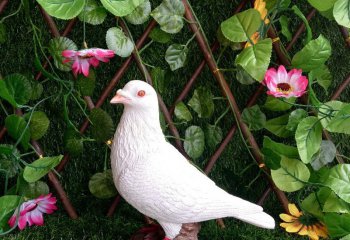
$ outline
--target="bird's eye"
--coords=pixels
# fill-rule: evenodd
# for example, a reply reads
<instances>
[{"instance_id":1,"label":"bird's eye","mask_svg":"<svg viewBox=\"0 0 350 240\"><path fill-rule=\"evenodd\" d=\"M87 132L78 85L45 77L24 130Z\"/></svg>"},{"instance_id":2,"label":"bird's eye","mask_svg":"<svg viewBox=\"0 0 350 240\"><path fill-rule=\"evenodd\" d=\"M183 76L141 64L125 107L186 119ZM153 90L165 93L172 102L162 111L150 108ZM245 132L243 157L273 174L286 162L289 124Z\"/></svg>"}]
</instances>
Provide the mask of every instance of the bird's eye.
<instances>
[{"instance_id":1,"label":"bird's eye","mask_svg":"<svg viewBox=\"0 0 350 240\"><path fill-rule=\"evenodd\" d=\"M144 95L146 94L144 90L140 90L141 91L138 91L137 95L140 97L146 96Z\"/></svg>"}]
</instances>

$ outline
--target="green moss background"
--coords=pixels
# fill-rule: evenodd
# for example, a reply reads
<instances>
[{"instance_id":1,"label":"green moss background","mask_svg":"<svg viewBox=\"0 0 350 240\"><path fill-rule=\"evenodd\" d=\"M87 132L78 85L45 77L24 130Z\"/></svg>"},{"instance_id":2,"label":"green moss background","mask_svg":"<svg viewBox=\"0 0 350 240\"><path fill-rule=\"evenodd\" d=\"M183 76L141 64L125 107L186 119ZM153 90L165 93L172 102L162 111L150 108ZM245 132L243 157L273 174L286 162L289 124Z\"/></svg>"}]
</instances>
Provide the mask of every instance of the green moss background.
<instances>
[{"instance_id":1,"label":"green moss background","mask_svg":"<svg viewBox=\"0 0 350 240\"><path fill-rule=\"evenodd\" d=\"M45 226L27 228L23 231L16 231L2 239L29 239L127 239L143 225L143 216L122 200L112 218L105 217L106 212L110 205L112 199L104 200L96 199L88 190L88 180L94 173L103 171L106 145L96 143L86 143L83 154L70 160L60 179L80 217L76 220L71 220L64 211L62 204L58 201L59 210L51 215L45 215ZM220 186L231 193L254 202L258 200L267 185L262 175L252 182L260 171L249 156L240 137L237 133L218 161L210 176ZM13 73L37 73L33 66L34 53L31 29L23 10L19 14L5 21L8 34L6 43L0 45L0 73L4 76ZM349 50L345 46L344 41L335 22L330 21L317 14L310 23L314 39L321 33L331 42L333 53L328 63L334 79L329 91L330 94L349 73ZM287 234L277 225L276 230L263 230L232 219L225 219L226 228L221 230L214 221L203 223L199 239L298 239L302 237ZM211 44L216 39L216 31L221 22L229 17L237 5L239 1L216 0L190 1ZM62 99L56 99L39 106L51 119L50 131L40 142L47 156L63 153L63 134L65 126L62 116ZM202 59L202 54L194 41L189 45L190 49L187 65L183 68L167 74L166 89L162 94L166 105L170 107ZM116 20L110 15L102 25L96 26L86 25L87 44L91 47L106 48L105 35L107 29L116 25ZM96 71L98 84L92 98L95 102L104 88L125 59L116 56L109 64L103 64ZM226 77L241 109L243 109L249 97L259 85L257 84L247 86L239 84L232 73L226 73ZM141 54L146 63L168 69L167 64L164 60L164 54L168 45L154 43ZM51 37L37 7L33 4L31 11L31 18L40 29L42 34L41 44L46 47ZM208 86L217 97L221 95L217 82L206 67L197 80L195 87L202 85ZM203 126L208 122L213 124L226 108L224 100L216 100L215 115L211 118L206 120L194 118L192 124ZM278 214L284 212L272 193L263 207L279 221ZM144 79L133 63L115 90L122 87L130 79ZM74 101L69 103L70 116L76 125L80 126L84 118ZM123 106L110 105L107 100L102 108L110 113L116 126ZM181 32L173 37L172 42L184 44L193 35L186 25ZM77 43L82 43L83 22L78 22L69 37ZM231 51L226 51L220 64L221 68L232 66L236 54ZM339 150L346 156L349 152L348 137L337 135L336 139L339 144ZM58 91L58 85L51 81L44 81L44 95L49 96ZM226 133L233 123L233 116L228 113L219 124ZM140 26L129 25L135 40L140 36L147 23ZM8 15L17 9L19 1L11 1L0 17ZM206 149L203 156L195 162L202 168L213 152ZM298 6L306 15L311 7L303 1L298 1ZM293 33L301 21L291 15L293 19L290 24ZM347 88L341 96L341 100L349 102L350 88ZM291 52L291 56L301 48L303 35ZM271 135L267 132L260 132L254 135L261 146L263 134ZM316 90L321 99L330 99L321 88ZM188 125L178 125L180 133L184 137L184 131ZM61 30L67 22L55 20ZM1 111L0 123L3 127L4 113ZM152 8L158 5L160 0L152 1ZM186 98L185 103L192 97L192 93ZM259 99L259 103L263 103L265 96ZM71 78L70 74L62 73L67 78ZM11 142L8 137L2 141ZM281 37L282 43L286 43L285 39ZM277 62L274 56L273 62Z\"/></svg>"}]
</instances>

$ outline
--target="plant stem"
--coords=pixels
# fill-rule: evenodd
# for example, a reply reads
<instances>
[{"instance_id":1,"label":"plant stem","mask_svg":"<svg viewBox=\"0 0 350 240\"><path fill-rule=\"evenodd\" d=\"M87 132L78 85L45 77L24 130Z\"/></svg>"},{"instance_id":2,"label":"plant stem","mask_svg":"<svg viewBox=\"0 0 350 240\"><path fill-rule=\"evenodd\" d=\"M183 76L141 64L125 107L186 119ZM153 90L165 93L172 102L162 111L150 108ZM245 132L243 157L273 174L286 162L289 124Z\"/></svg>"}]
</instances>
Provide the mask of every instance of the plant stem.
<instances>
[{"instance_id":1,"label":"plant stem","mask_svg":"<svg viewBox=\"0 0 350 240\"><path fill-rule=\"evenodd\" d=\"M215 121L214 126L218 126L217 125L223 117L227 114L230 109L228 106L225 111L221 114L217 120Z\"/></svg>"},{"instance_id":2,"label":"plant stem","mask_svg":"<svg viewBox=\"0 0 350 240\"><path fill-rule=\"evenodd\" d=\"M6 117L7 116L9 115L1 100L0 101L0 105L2 109L5 113Z\"/></svg>"},{"instance_id":3,"label":"plant stem","mask_svg":"<svg viewBox=\"0 0 350 240\"><path fill-rule=\"evenodd\" d=\"M6 19L11 17L17 14L21 9L22 5L22 0L17 10L14 12L10 14L9 15L4 17L0 20L0 24L4 22L5 19L6 21Z\"/></svg>"},{"instance_id":4,"label":"plant stem","mask_svg":"<svg viewBox=\"0 0 350 240\"><path fill-rule=\"evenodd\" d=\"M154 41L152 40L148 42L143 48L139 50L139 54L141 55L141 53L149 47Z\"/></svg>"}]
</instances>

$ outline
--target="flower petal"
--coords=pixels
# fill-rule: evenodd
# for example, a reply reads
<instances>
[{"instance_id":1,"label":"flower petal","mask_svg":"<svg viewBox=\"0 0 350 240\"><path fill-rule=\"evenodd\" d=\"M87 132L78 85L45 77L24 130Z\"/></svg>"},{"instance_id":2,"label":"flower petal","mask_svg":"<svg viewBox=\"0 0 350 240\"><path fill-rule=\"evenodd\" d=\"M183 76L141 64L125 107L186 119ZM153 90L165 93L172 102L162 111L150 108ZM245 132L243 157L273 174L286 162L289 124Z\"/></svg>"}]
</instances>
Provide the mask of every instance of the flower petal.
<instances>
[{"instance_id":1,"label":"flower petal","mask_svg":"<svg viewBox=\"0 0 350 240\"><path fill-rule=\"evenodd\" d=\"M78 51L70 50L66 50L62 51L62 56L66 58L71 58L75 56L76 56L77 52Z\"/></svg>"},{"instance_id":2,"label":"flower petal","mask_svg":"<svg viewBox=\"0 0 350 240\"><path fill-rule=\"evenodd\" d=\"M279 216L283 221L288 222L295 222L293 221L297 220L297 218L288 214L280 214Z\"/></svg>"},{"instance_id":3,"label":"flower petal","mask_svg":"<svg viewBox=\"0 0 350 240\"><path fill-rule=\"evenodd\" d=\"M285 228L286 231L291 233L295 233L299 231L303 226L299 221L295 221L297 222L289 223L280 223L280 226L284 228Z\"/></svg>"},{"instance_id":4,"label":"flower petal","mask_svg":"<svg viewBox=\"0 0 350 240\"><path fill-rule=\"evenodd\" d=\"M276 78L277 83L289 83L288 78L288 74L284 66L282 65L280 65L277 72L277 80Z\"/></svg>"},{"instance_id":5,"label":"flower petal","mask_svg":"<svg viewBox=\"0 0 350 240\"><path fill-rule=\"evenodd\" d=\"M19 217L18 226L20 230L23 230L26 226L28 214L26 214L24 215Z\"/></svg>"},{"instance_id":6,"label":"flower petal","mask_svg":"<svg viewBox=\"0 0 350 240\"><path fill-rule=\"evenodd\" d=\"M82 72L85 77L88 77L89 73L89 69L90 65L88 61L88 60L85 59L81 61L81 68Z\"/></svg>"},{"instance_id":7,"label":"flower petal","mask_svg":"<svg viewBox=\"0 0 350 240\"><path fill-rule=\"evenodd\" d=\"M42 225L44 224L43 215L39 210L35 210L29 213L28 221L29 220L36 225Z\"/></svg>"},{"instance_id":8,"label":"flower petal","mask_svg":"<svg viewBox=\"0 0 350 240\"><path fill-rule=\"evenodd\" d=\"M289 203L288 206L288 207L290 214L296 217L300 217L302 214L297 208L295 204L293 204Z\"/></svg>"},{"instance_id":9,"label":"flower petal","mask_svg":"<svg viewBox=\"0 0 350 240\"><path fill-rule=\"evenodd\" d=\"M99 60L97 58L93 57L94 58L90 58L89 61L89 62L92 66L97 67L99 64Z\"/></svg>"}]
</instances>

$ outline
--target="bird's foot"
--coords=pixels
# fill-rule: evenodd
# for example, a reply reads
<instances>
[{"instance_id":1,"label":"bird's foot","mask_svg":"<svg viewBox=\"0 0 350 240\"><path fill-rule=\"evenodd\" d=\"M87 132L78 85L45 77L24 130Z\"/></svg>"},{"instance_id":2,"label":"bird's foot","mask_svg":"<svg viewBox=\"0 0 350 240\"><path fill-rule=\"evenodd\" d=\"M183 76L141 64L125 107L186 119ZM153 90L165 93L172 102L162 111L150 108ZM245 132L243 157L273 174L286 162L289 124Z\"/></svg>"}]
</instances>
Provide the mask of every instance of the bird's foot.
<instances>
[{"instance_id":1,"label":"bird's foot","mask_svg":"<svg viewBox=\"0 0 350 240\"><path fill-rule=\"evenodd\" d=\"M137 231L130 239L131 240L158 240L163 239L165 234L160 225L156 224L149 224L145 226Z\"/></svg>"}]
</instances>

